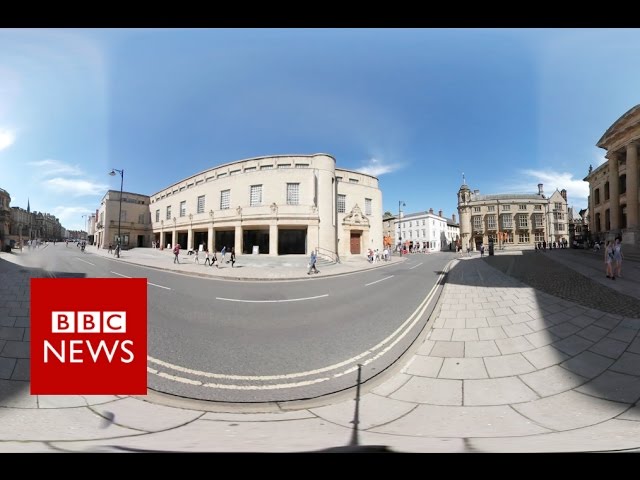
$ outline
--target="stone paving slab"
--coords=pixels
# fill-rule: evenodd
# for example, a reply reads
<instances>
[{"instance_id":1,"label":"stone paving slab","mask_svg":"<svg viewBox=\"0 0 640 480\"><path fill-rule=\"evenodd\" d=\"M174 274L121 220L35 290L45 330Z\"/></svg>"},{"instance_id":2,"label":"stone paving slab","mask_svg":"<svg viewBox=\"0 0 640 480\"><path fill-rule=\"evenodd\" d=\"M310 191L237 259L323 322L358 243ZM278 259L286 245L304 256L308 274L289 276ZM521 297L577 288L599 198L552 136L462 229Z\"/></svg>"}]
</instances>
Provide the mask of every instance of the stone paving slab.
<instances>
[{"instance_id":1,"label":"stone paving slab","mask_svg":"<svg viewBox=\"0 0 640 480\"><path fill-rule=\"evenodd\" d=\"M640 405L639 405L632 407L617 417L619 419L631 421L640 422Z\"/></svg>"},{"instance_id":2,"label":"stone paving slab","mask_svg":"<svg viewBox=\"0 0 640 480\"><path fill-rule=\"evenodd\" d=\"M75 440L116 437L140 433L136 431L115 425L109 425L105 420L86 408L50 409L33 409L7 408L1 410L2 420L2 429L0 429L0 440L35 440L42 441Z\"/></svg>"},{"instance_id":3,"label":"stone paving slab","mask_svg":"<svg viewBox=\"0 0 640 480\"><path fill-rule=\"evenodd\" d=\"M520 353L515 353L517 354L504 355L497 357L486 357L484 360L487 371L492 378L519 375L531 372L535 370L535 367Z\"/></svg>"},{"instance_id":4,"label":"stone paving slab","mask_svg":"<svg viewBox=\"0 0 640 480\"><path fill-rule=\"evenodd\" d=\"M390 395L401 387L414 377L405 373L399 372L390 378L383 383L371 390L371 392L377 395L386 396Z\"/></svg>"},{"instance_id":5,"label":"stone paving slab","mask_svg":"<svg viewBox=\"0 0 640 480\"><path fill-rule=\"evenodd\" d=\"M608 420L618 415L627 409L628 405L596 398L573 391L568 391L560 394L527 403L512 405L515 410L543 427L558 431L585 427Z\"/></svg>"},{"instance_id":6,"label":"stone paving slab","mask_svg":"<svg viewBox=\"0 0 640 480\"><path fill-rule=\"evenodd\" d=\"M611 371L606 371L588 383L576 389L579 392L591 395L597 397L618 402L633 404L640 399L640 377L633 375L627 375Z\"/></svg>"},{"instance_id":7,"label":"stone paving slab","mask_svg":"<svg viewBox=\"0 0 640 480\"><path fill-rule=\"evenodd\" d=\"M437 377L443 363L443 358L419 356L415 356L403 370L403 372L407 374L428 377Z\"/></svg>"},{"instance_id":8,"label":"stone paving slab","mask_svg":"<svg viewBox=\"0 0 640 480\"><path fill-rule=\"evenodd\" d=\"M419 405L416 409L398 420L371 430L375 432L416 436L457 437L513 436L528 435L548 432L549 430L539 426L520 415L509 406L492 406L464 407Z\"/></svg>"},{"instance_id":9,"label":"stone paving slab","mask_svg":"<svg viewBox=\"0 0 640 480\"><path fill-rule=\"evenodd\" d=\"M495 356L502 355L496 344L494 340L483 340L479 341L466 342L464 348L464 354L466 358L473 357L482 357Z\"/></svg>"},{"instance_id":10,"label":"stone paving slab","mask_svg":"<svg viewBox=\"0 0 640 480\"><path fill-rule=\"evenodd\" d=\"M479 340L488 340L503 339L508 337L501 326L491 326L493 327L482 328L478 328Z\"/></svg>"},{"instance_id":11,"label":"stone paving slab","mask_svg":"<svg viewBox=\"0 0 640 480\"><path fill-rule=\"evenodd\" d=\"M464 355L465 343L462 341L434 341L435 345L431 351L430 356L435 357L461 357Z\"/></svg>"},{"instance_id":12,"label":"stone paving slab","mask_svg":"<svg viewBox=\"0 0 640 480\"><path fill-rule=\"evenodd\" d=\"M463 380L438 379L421 377L412 377L407 383L390 395L390 398L407 402L432 404L433 405L462 405L462 394Z\"/></svg>"},{"instance_id":13,"label":"stone paving slab","mask_svg":"<svg viewBox=\"0 0 640 480\"><path fill-rule=\"evenodd\" d=\"M593 342L582 337L576 335L572 335L554 343L553 346L558 349L571 356L574 356L583 351L586 350L593 345Z\"/></svg>"},{"instance_id":14,"label":"stone paving slab","mask_svg":"<svg viewBox=\"0 0 640 480\"><path fill-rule=\"evenodd\" d=\"M593 353L589 351L585 351L561 363L561 366L577 374L590 379L595 377L603 372L613 364L613 360L609 358Z\"/></svg>"},{"instance_id":15,"label":"stone paving slab","mask_svg":"<svg viewBox=\"0 0 640 480\"><path fill-rule=\"evenodd\" d=\"M112 417L113 424L124 426L131 429L152 432L175 428L200 418L204 414L200 411L188 410L175 408L154 404L129 397L104 404L93 405L91 409L100 415L107 418Z\"/></svg>"},{"instance_id":16,"label":"stone paving slab","mask_svg":"<svg viewBox=\"0 0 640 480\"><path fill-rule=\"evenodd\" d=\"M559 364L571 357L558 350L551 345L547 345L521 354L537 369L543 369L553 365Z\"/></svg>"},{"instance_id":17,"label":"stone paving slab","mask_svg":"<svg viewBox=\"0 0 640 480\"><path fill-rule=\"evenodd\" d=\"M547 368L526 374L520 376L521 380L532 389L541 397L546 397L568 391L587 382L587 379L563 368L559 366L555 365Z\"/></svg>"},{"instance_id":18,"label":"stone paving slab","mask_svg":"<svg viewBox=\"0 0 640 480\"><path fill-rule=\"evenodd\" d=\"M0 379L0 407L31 408L37 408L37 396L30 396L30 387L28 382L12 380L6 380Z\"/></svg>"},{"instance_id":19,"label":"stone paving slab","mask_svg":"<svg viewBox=\"0 0 640 480\"><path fill-rule=\"evenodd\" d=\"M456 379L472 379L487 378L488 376L483 360L480 358L445 358L442 367L438 376L439 378Z\"/></svg>"},{"instance_id":20,"label":"stone paving slab","mask_svg":"<svg viewBox=\"0 0 640 480\"><path fill-rule=\"evenodd\" d=\"M632 375L640 376L640 355L635 353L625 352L619 358L610 368L612 370L617 372L624 373Z\"/></svg>"},{"instance_id":21,"label":"stone paving slab","mask_svg":"<svg viewBox=\"0 0 640 480\"><path fill-rule=\"evenodd\" d=\"M203 420L232 422L274 422L312 418L316 418L318 417L308 410L296 410L294 411L288 411L268 413L244 413L222 412L207 412L200 418Z\"/></svg>"},{"instance_id":22,"label":"stone paving slab","mask_svg":"<svg viewBox=\"0 0 640 480\"><path fill-rule=\"evenodd\" d=\"M536 400L539 398L537 394L517 377L506 377L502 378L477 380L464 380L464 406L491 405L506 405Z\"/></svg>"},{"instance_id":23,"label":"stone paving slab","mask_svg":"<svg viewBox=\"0 0 640 480\"><path fill-rule=\"evenodd\" d=\"M361 398L359 409L359 428L363 430L367 430L373 427L385 424L402 417L415 408L415 404L380 396L369 394ZM322 407L310 409L310 412L325 420L341 425L345 427L349 427L353 425L355 409L355 400L348 401Z\"/></svg>"},{"instance_id":24,"label":"stone paving slab","mask_svg":"<svg viewBox=\"0 0 640 480\"><path fill-rule=\"evenodd\" d=\"M605 337L593 345L589 350L597 354L614 359L619 358L622 353L627 349L629 343L611 338Z\"/></svg>"}]
</instances>

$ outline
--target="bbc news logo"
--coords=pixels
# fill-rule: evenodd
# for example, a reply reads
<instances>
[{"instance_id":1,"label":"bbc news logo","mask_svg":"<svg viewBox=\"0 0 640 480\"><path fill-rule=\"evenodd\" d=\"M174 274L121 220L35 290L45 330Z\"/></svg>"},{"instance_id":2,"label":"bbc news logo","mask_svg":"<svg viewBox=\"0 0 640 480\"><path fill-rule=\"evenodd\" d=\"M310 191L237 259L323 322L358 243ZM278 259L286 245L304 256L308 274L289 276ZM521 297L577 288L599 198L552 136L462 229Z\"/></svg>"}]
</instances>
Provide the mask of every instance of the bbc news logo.
<instances>
[{"instance_id":1,"label":"bbc news logo","mask_svg":"<svg viewBox=\"0 0 640 480\"><path fill-rule=\"evenodd\" d=\"M147 356L147 280L140 278L63 279L31 279L31 394L70 394L83 395L100 394L123 395L146 394L147 386L146 360Z\"/></svg>"},{"instance_id":2,"label":"bbc news logo","mask_svg":"<svg viewBox=\"0 0 640 480\"><path fill-rule=\"evenodd\" d=\"M118 359L124 363L130 363L134 360L135 356L131 349L134 341L117 339L111 341L102 339L97 344L90 339L84 340L68 340L63 338L57 340L44 340L44 363L49 363L51 353L59 362L82 363L86 360L96 363L102 354L111 363L116 355L116 351L120 348L125 355ZM126 333L126 312L78 312L67 311L63 312L52 312L51 328L52 334L61 333L109 333L122 334Z\"/></svg>"}]
</instances>

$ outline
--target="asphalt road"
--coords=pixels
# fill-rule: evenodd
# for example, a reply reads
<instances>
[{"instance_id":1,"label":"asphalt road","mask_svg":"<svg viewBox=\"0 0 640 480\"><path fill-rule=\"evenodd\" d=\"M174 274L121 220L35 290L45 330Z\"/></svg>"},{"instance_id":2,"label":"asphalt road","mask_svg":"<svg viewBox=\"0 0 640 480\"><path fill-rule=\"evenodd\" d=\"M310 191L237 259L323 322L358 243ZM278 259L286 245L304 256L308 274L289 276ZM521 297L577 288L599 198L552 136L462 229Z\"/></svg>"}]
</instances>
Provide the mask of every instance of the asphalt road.
<instances>
[{"instance_id":1,"label":"asphalt road","mask_svg":"<svg viewBox=\"0 0 640 480\"><path fill-rule=\"evenodd\" d=\"M318 397L352 387L356 383L357 365L362 364L362 381L384 371L407 349L423 329L436 302L439 288L433 288L446 265L455 255L448 253L409 256L407 261L368 271L324 278L320 275L297 281L241 282L197 277L134 265L80 251L77 247L61 244L47 246L31 254L33 265L47 268L58 276L117 277L143 277L148 279L148 385L155 390L184 397L225 402L264 402L297 400Z\"/></svg>"}]
</instances>

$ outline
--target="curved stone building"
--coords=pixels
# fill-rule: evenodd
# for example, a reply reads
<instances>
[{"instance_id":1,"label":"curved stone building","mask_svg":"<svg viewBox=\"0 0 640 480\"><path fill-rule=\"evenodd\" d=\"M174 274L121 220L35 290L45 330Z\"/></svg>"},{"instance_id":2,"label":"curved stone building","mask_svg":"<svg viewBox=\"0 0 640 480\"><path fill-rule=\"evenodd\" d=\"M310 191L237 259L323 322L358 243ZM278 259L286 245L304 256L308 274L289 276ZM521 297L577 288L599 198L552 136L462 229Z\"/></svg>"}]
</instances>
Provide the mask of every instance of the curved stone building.
<instances>
[{"instance_id":1,"label":"curved stone building","mask_svg":"<svg viewBox=\"0 0 640 480\"><path fill-rule=\"evenodd\" d=\"M621 234L623 243L640 246L639 192L638 149L640 142L640 104L628 111L611 125L597 143L598 147L607 150L607 161L594 170L590 168L589 174L583 179L589 183L590 194L589 199L589 229L594 240L612 239Z\"/></svg>"},{"instance_id":2,"label":"curved stone building","mask_svg":"<svg viewBox=\"0 0 640 480\"><path fill-rule=\"evenodd\" d=\"M336 167L334 157L324 154L309 155L282 155L251 158L218 166L188 177L164 188L149 197L149 207L151 218L149 243L155 241L165 249L177 243L188 249L235 247L237 253L247 254L256 253L273 255L306 254L317 248L323 256L335 259L336 255L343 256L364 254L368 248L383 248L382 223L382 199L377 177ZM103 248L108 241L113 234L104 236L100 244ZM150 246L142 238L142 246ZM123 212L128 205L123 201ZM123 229L123 239L127 232Z\"/></svg>"},{"instance_id":3,"label":"curved stone building","mask_svg":"<svg viewBox=\"0 0 640 480\"><path fill-rule=\"evenodd\" d=\"M11 198L9 193L0 187L0 250L4 249L5 245L10 245L9 239L11 220L11 210L10 206Z\"/></svg>"}]
</instances>

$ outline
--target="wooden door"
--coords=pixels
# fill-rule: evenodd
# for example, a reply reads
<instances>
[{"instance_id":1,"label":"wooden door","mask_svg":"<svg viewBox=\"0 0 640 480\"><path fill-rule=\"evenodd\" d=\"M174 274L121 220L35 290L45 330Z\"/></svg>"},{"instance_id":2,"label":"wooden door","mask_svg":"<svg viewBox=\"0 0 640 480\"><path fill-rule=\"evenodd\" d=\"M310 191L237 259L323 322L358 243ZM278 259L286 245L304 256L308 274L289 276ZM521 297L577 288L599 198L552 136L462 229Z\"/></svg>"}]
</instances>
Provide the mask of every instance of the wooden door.
<instances>
[{"instance_id":1,"label":"wooden door","mask_svg":"<svg viewBox=\"0 0 640 480\"><path fill-rule=\"evenodd\" d=\"M360 254L360 240L361 236L360 233L351 233L350 240L350 250L351 254Z\"/></svg>"}]
</instances>

